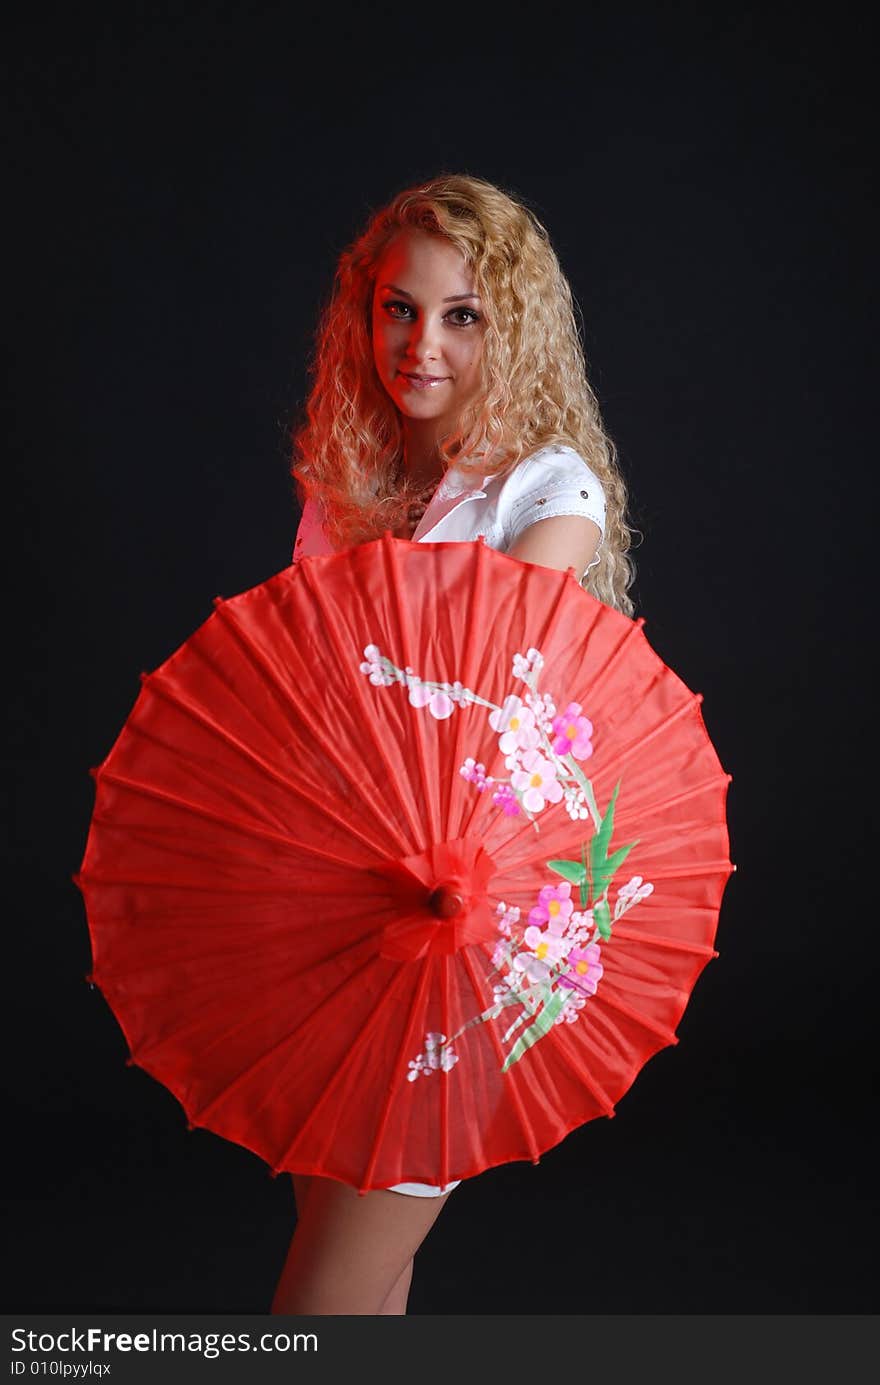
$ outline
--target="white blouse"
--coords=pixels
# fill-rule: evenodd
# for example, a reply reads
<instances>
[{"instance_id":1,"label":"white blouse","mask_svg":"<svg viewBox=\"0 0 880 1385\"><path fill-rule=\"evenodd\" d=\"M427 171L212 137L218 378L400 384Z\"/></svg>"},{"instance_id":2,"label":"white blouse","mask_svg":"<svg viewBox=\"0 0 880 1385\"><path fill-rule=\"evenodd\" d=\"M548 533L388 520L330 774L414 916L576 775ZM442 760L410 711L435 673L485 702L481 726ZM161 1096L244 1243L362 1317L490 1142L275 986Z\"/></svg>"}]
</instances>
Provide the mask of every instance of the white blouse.
<instances>
[{"instance_id":1,"label":"white blouse","mask_svg":"<svg viewBox=\"0 0 880 1385\"><path fill-rule=\"evenodd\" d=\"M522 460L508 475L478 478L461 475L454 464L446 471L411 538L417 542L474 541L481 535L494 548L506 552L530 524L545 518L561 515L582 515L595 523L604 539L606 503L603 487L589 465L577 452L567 446L548 445ZM305 502L291 559L295 564L301 557L334 552L321 523L319 506L310 499ZM600 547L582 576L599 562Z\"/></svg>"}]
</instances>

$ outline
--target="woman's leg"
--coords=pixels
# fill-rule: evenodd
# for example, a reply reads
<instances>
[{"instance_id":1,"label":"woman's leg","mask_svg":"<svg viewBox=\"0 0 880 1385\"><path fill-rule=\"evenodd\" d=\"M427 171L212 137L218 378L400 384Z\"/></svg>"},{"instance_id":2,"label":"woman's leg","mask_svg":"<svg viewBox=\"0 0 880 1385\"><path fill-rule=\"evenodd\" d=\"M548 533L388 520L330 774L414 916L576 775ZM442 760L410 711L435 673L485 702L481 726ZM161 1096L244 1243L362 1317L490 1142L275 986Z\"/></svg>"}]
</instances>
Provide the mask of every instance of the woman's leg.
<instances>
[{"instance_id":1,"label":"woman's leg","mask_svg":"<svg viewBox=\"0 0 880 1385\"><path fill-rule=\"evenodd\" d=\"M405 1315L414 1269L412 1256L407 1263L397 1281L390 1291L379 1311L379 1315ZM312 1175L292 1174L297 1214L297 1218L301 1216L313 1179Z\"/></svg>"},{"instance_id":2,"label":"woman's leg","mask_svg":"<svg viewBox=\"0 0 880 1385\"><path fill-rule=\"evenodd\" d=\"M383 1304L379 1310L379 1315L406 1315L408 1298L413 1275L414 1259L411 1257L395 1284L389 1292Z\"/></svg>"},{"instance_id":3,"label":"woman's leg","mask_svg":"<svg viewBox=\"0 0 880 1385\"><path fill-rule=\"evenodd\" d=\"M450 1194L430 1198L414 1197L386 1190L374 1190L361 1197L354 1188L331 1179L314 1176L306 1182L294 1174L298 1213L296 1230L273 1298L271 1312L283 1314L383 1315L404 1313L412 1272L412 1259Z\"/></svg>"}]
</instances>

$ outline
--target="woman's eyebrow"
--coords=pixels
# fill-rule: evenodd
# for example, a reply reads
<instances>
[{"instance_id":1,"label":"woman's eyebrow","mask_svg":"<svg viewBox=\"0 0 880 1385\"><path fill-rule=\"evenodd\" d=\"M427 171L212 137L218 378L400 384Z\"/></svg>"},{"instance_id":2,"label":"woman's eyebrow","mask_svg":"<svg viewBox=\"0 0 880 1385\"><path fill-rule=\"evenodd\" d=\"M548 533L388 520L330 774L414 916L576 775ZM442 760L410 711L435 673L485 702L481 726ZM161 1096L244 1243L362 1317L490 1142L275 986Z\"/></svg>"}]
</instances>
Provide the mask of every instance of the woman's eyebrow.
<instances>
[{"instance_id":1,"label":"woman's eyebrow","mask_svg":"<svg viewBox=\"0 0 880 1385\"><path fill-rule=\"evenodd\" d=\"M479 295L475 293L463 293L445 297L442 301L447 302L458 301L462 299L478 299ZM386 283L380 286L383 289L387 289L400 295L411 299L412 295L405 290L394 285Z\"/></svg>"}]
</instances>

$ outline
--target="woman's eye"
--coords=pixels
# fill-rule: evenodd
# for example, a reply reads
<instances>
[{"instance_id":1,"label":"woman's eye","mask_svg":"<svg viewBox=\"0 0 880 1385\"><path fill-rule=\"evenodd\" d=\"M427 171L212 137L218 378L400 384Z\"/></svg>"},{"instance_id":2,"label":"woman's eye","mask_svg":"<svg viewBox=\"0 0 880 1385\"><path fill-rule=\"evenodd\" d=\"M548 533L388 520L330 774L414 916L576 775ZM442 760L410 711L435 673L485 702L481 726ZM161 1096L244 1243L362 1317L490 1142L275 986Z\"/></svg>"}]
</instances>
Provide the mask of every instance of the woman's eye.
<instances>
[{"instance_id":1,"label":"woman's eye","mask_svg":"<svg viewBox=\"0 0 880 1385\"><path fill-rule=\"evenodd\" d=\"M480 320L480 315L474 310L464 307L452 309L446 316L453 326L460 327L468 327ZM387 300L383 305L385 311L395 320L408 320L414 310L412 305L401 301Z\"/></svg>"},{"instance_id":2,"label":"woman's eye","mask_svg":"<svg viewBox=\"0 0 880 1385\"><path fill-rule=\"evenodd\" d=\"M480 320L480 314L474 310L464 307L452 309L448 316L451 319L459 319L453 322L453 326L468 327Z\"/></svg>"}]
</instances>

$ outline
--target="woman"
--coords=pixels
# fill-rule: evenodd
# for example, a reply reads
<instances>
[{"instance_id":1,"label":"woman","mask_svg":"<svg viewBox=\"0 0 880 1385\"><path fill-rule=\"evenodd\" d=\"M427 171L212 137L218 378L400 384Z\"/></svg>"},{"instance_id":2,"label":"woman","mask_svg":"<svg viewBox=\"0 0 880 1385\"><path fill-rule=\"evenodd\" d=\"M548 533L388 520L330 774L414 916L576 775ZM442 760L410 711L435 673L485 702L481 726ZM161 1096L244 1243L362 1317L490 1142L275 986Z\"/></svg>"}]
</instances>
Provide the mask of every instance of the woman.
<instances>
[{"instance_id":1,"label":"woman","mask_svg":"<svg viewBox=\"0 0 880 1385\"><path fill-rule=\"evenodd\" d=\"M386 530L416 541L474 540L479 537L516 558L563 570L573 566L583 585L601 600L631 616L629 542L625 488L586 376L570 289L542 226L528 209L497 187L473 177L445 176L398 194L340 258L331 299L321 322L306 420L296 435L294 475L303 512L292 560L378 537ZM365 1194L332 1179L293 1174L298 1224L272 1303L273 1313L404 1315L416 1251L454 1188L406 1182Z\"/></svg>"}]
</instances>

